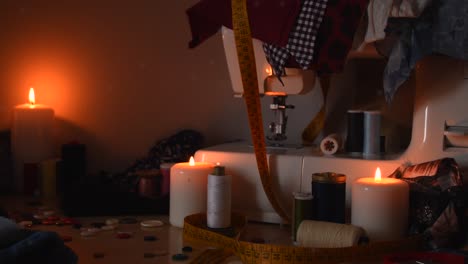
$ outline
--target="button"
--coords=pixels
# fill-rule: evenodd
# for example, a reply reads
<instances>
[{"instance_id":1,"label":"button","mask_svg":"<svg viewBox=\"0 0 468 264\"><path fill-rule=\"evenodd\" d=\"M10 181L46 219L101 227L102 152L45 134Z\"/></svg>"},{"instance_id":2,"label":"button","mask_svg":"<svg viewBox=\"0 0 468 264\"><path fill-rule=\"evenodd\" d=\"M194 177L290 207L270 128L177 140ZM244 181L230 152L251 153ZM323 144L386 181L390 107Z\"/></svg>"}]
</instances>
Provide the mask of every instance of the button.
<instances>
[{"instance_id":1,"label":"button","mask_svg":"<svg viewBox=\"0 0 468 264\"><path fill-rule=\"evenodd\" d=\"M188 259L188 256L185 254L180 253L178 254L174 254L172 257L173 260L178 261L183 261Z\"/></svg>"},{"instance_id":2,"label":"button","mask_svg":"<svg viewBox=\"0 0 468 264\"><path fill-rule=\"evenodd\" d=\"M122 239L126 239L131 238L132 234L131 236L131 233L125 232L119 232L116 234L116 238Z\"/></svg>"},{"instance_id":3,"label":"button","mask_svg":"<svg viewBox=\"0 0 468 264\"><path fill-rule=\"evenodd\" d=\"M115 225L119 224L119 220L114 218L110 218L112 219L107 219L105 222L106 225Z\"/></svg>"},{"instance_id":4,"label":"button","mask_svg":"<svg viewBox=\"0 0 468 264\"><path fill-rule=\"evenodd\" d=\"M141 226L146 228L157 227L163 226L165 224L162 221L158 220L145 220L140 223Z\"/></svg>"},{"instance_id":5,"label":"button","mask_svg":"<svg viewBox=\"0 0 468 264\"><path fill-rule=\"evenodd\" d=\"M117 225L105 225L101 227L102 230L107 231L113 230L117 228Z\"/></svg>"}]
</instances>

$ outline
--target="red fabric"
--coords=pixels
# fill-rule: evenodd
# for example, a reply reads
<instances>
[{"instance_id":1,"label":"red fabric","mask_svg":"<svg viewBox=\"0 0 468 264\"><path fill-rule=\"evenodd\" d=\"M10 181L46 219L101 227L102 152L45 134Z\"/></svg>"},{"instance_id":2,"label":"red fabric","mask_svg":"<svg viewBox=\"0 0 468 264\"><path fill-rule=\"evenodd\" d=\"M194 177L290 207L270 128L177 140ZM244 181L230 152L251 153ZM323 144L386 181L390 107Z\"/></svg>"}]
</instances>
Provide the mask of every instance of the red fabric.
<instances>
[{"instance_id":1,"label":"red fabric","mask_svg":"<svg viewBox=\"0 0 468 264\"><path fill-rule=\"evenodd\" d=\"M348 53L351 48L353 42L353 38L359 24L361 18L368 4L368 0L328 0L326 12L318 33L316 44L315 57L314 62L316 70L320 73L333 73L342 71Z\"/></svg>"},{"instance_id":2,"label":"red fabric","mask_svg":"<svg viewBox=\"0 0 468 264\"><path fill-rule=\"evenodd\" d=\"M282 47L286 46L289 37L289 33L295 22L301 7L301 0L247 0L247 8L251 28L252 36L264 42L277 45ZM220 29L222 25L232 29L231 8L231 0L202 0L190 8L186 11L187 13L192 34L192 40L189 44L189 48L194 48L205 40L213 35Z\"/></svg>"}]
</instances>

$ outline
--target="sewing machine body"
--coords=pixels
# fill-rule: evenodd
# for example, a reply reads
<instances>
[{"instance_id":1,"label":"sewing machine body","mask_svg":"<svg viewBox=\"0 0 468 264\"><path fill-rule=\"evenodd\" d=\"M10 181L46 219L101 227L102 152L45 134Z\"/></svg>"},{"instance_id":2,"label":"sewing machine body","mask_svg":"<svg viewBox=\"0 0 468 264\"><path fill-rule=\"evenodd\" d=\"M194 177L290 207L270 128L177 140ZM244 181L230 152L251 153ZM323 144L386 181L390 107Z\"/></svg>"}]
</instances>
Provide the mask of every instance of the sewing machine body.
<instances>
[{"instance_id":1,"label":"sewing machine body","mask_svg":"<svg viewBox=\"0 0 468 264\"><path fill-rule=\"evenodd\" d=\"M298 191L311 192L311 174L318 172L333 172L342 173L347 176L346 196L348 207L350 203L350 188L353 181L361 177L373 177L376 167L381 167L383 177L390 174L397 168L405 163L415 164L445 157L454 157L462 169L468 166L468 70L465 62L442 56L432 56L421 61L414 72L413 76L404 89L413 89L414 93L412 98L412 124L410 128L410 139L405 149L394 153L385 153L379 158L370 160L344 153L328 156L323 155L316 146L305 146L301 148L268 148L267 153L270 171L274 184L273 188L283 208L287 210L292 210L292 193ZM232 175L232 206L234 211L238 211L247 215L249 219L263 222L280 223L281 219L273 210L263 190L256 163L253 147L244 141L213 146L196 152L195 160L224 164L228 174ZM393 138L399 138L399 133L397 128L393 133ZM393 107L401 107L395 101ZM330 104L335 107L340 104ZM334 109L327 109L328 113ZM343 130L339 132L345 134Z\"/></svg>"}]
</instances>

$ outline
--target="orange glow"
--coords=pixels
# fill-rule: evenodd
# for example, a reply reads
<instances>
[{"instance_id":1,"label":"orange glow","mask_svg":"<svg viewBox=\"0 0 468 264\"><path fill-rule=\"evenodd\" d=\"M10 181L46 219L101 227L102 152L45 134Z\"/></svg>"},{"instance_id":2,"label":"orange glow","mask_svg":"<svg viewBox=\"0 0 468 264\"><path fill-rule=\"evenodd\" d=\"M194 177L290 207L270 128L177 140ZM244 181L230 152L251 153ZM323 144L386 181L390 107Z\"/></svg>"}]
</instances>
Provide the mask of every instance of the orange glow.
<instances>
[{"instance_id":1,"label":"orange glow","mask_svg":"<svg viewBox=\"0 0 468 264\"><path fill-rule=\"evenodd\" d=\"M382 178L381 177L381 171L379 167L377 167L375 174L374 181L377 182L381 182Z\"/></svg>"},{"instance_id":2,"label":"orange glow","mask_svg":"<svg viewBox=\"0 0 468 264\"><path fill-rule=\"evenodd\" d=\"M272 75L272 68L271 67L267 67L266 69L265 67L265 71L268 75Z\"/></svg>"},{"instance_id":3,"label":"orange glow","mask_svg":"<svg viewBox=\"0 0 468 264\"><path fill-rule=\"evenodd\" d=\"M284 92L274 92L269 91L265 92L265 95L272 96L284 96L288 95Z\"/></svg>"},{"instance_id":4,"label":"orange glow","mask_svg":"<svg viewBox=\"0 0 468 264\"><path fill-rule=\"evenodd\" d=\"M31 106L35 104L35 95L34 88L31 87L29 91L29 102Z\"/></svg>"},{"instance_id":5,"label":"orange glow","mask_svg":"<svg viewBox=\"0 0 468 264\"><path fill-rule=\"evenodd\" d=\"M195 162L193 156L191 156L189 161L189 165L192 166L196 165L195 164Z\"/></svg>"}]
</instances>

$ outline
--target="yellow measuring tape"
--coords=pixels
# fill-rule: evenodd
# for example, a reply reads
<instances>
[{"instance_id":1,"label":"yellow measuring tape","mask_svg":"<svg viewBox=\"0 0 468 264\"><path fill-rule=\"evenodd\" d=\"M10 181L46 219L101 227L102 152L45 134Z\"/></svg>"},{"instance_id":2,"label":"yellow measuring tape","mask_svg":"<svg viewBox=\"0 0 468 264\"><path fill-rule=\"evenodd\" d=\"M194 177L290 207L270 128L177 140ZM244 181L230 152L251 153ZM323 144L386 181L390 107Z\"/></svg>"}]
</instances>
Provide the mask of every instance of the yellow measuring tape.
<instances>
[{"instance_id":1,"label":"yellow measuring tape","mask_svg":"<svg viewBox=\"0 0 468 264\"><path fill-rule=\"evenodd\" d=\"M247 10L246 0L232 0L232 22L241 74L244 91L243 95L247 108L250 129L259 173L264 191L270 203L275 211L284 221L289 222L289 217L281 207L272 188L272 181L267 162L265 138L264 133L260 97L259 93L255 60L251 34Z\"/></svg>"},{"instance_id":2,"label":"yellow measuring tape","mask_svg":"<svg viewBox=\"0 0 468 264\"><path fill-rule=\"evenodd\" d=\"M388 241L371 243L367 245L339 248L312 248L283 245L266 244L254 243L240 240L241 234L247 223L244 216L237 214L232 214L231 221L235 235L231 237L206 229L206 214L202 213L188 216L184 220L184 228L183 233L185 242L203 246L217 248L206 250L194 259L191 263L220 263L230 256L234 254L245 264L305 264L338 263L347 262L360 263L368 261L382 260L384 255L395 253L421 250L423 245L422 235L396 241Z\"/></svg>"},{"instance_id":3,"label":"yellow measuring tape","mask_svg":"<svg viewBox=\"0 0 468 264\"><path fill-rule=\"evenodd\" d=\"M320 132L324 127L326 110L326 99L327 95L330 85L330 76L323 76L320 78L320 82L322 90L323 103L319 111L303 131L302 135L302 139L306 142L313 142L318 136Z\"/></svg>"},{"instance_id":4,"label":"yellow measuring tape","mask_svg":"<svg viewBox=\"0 0 468 264\"><path fill-rule=\"evenodd\" d=\"M386 254L420 249L423 243L421 237L415 237L398 241L374 243L368 245L343 248L308 248L283 245L263 244L244 241L240 239L242 231L247 224L246 218L238 214L232 214L231 221L235 236L228 236L206 229L206 214L196 214L188 216L184 219L184 225L183 234L185 242L214 248L206 250L192 260L191 263L199 264L210 263L220 263L230 256L235 255L239 257L243 263L248 264L289 264L359 262L380 259ZM244 91L244 97L247 107L250 128L259 172L265 193L274 209L283 219L289 222L289 217L280 206L272 189L272 182L267 163L260 99L257 84L257 76L250 29L247 12L246 0L232 0L232 16L233 26ZM303 137L309 140L315 138L323 127L325 115L325 105L321 109L314 119L304 131ZM322 84L323 93L325 98L328 86Z\"/></svg>"}]
</instances>

